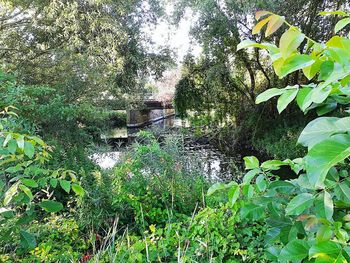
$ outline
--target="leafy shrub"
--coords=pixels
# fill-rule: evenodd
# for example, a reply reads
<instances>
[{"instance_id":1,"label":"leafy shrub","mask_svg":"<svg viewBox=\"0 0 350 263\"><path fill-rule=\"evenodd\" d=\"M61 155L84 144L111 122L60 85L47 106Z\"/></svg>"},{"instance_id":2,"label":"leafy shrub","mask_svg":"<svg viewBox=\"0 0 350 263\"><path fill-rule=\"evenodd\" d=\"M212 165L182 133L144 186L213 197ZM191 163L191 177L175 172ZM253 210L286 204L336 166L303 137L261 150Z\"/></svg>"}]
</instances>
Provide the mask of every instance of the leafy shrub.
<instances>
[{"instance_id":1,"label":"leafy shrub","mask_svg":"<svg viewBox=\"0 0 350 263\"><path fill-rule=\"evenodd\" d=\"M349 232L350 182L347 159L350 155L349 117L319 117L308 124L299 136L298 143L308 148L306 156L292 160L272 160L261 163L253 156L244 158L247 171L242 183L216 184L209 189L209 193L227 188L230 206L240 207L240 216L249 220L263 220L268 230L265 243L270 260L277 262L350 262ZM283 17L264 11L258 11L256 18L267 16L255 26L254 31L258 32L264 25L268 24L265 35L269 36L284 23L290 28L281 36L279 47L269 43L256 43L247 39L239 44L238 48L256 47L266 49L273 62L274 71L281 78L301 69L306 78L315 82L305 85L288 86L281 89L275 88L265 91L256 98L256 103L261 103L279 95L276 107L281 114L294 99L304 113L315 109L319 116L332 112L339 105L348 105L350 101L348 91L350 83L350 39L340 36L334 36L325 43L318 43L304 35L300 30L288 24ZM295 173L300 175L297 179L286 181L277 180L272 172L283 166L289 166ZM323 14L336 14L345 17L336 24L335 29L336 33L350 23L350 15L342 11L323 12ZM299 50L299 46L305 41L307 45Z\"/></svg>"},{"instance_id":2,"label":"leafy shrub","mask_svg":"<svg viewBox=\"0 0 350 263\"><path fill-rule=\"evenodd\" d=\"M194 211L195 207L203 202L203 191L205 192L207 188L203 172L200 168L189 165L188 160L189 157L184 154L183 146L176 140L167 137L162 144L157 141L152 134L144 132L139 135L138 142L130 150L124 162L116 166L115 171L115 178L113 183L116 189L119 189L119 194L115 195L113 200L114 206L117 210L122 211L121 216L122 222L131 222L135 219L138 226L142 229L152 224L163 224L176 218L181 218L181 214L188 215Z\"/></svg>"},{"instance_id":3,"label":"leafy shrub","mask_svg":"<svg viewBox=\"0 0 350 263\"><path fill-rule=\"evenodd\" d=\"M16 114L8 107L0 113L0 200L3 206L0 209L0 245L2 254L11 251L15 251L20 254L36 247L37 242L34 234L29 232L29 225L35 220L39 221L45 217L45 212L54 213L61 211L64 207L62 203L66 198L66 193L74 192L78 195L84 195L84 190L80 185L75 173L72 171L63 169L51 170L47 166L52 148L46 144L43 140L36 136L18 133L10 130L12 120Z\"/></svg>"},{"instance_id":4,"label":"leafy shrub","mask_svg":"<svg viewBox=\"0 0 350 263\"><path fill-rule=\"evenodd\" d=\"M240 262L244 261L251 262L267 262L263 251L262 240L265 233L265 228L258 223L239 222L239 217L235 216L228 207L221 207L219 208L206 208L198 212L193 218L189 217L181 221L174 223L169 223L162 227L155 225L150 225L148 229L143 236L125 233L126 236L114 242L104 251L100 252L94 261L103 262L108 262L112 261L119 262L154 262L158 261L165 262Z\"/></svg>"}]
</instances>

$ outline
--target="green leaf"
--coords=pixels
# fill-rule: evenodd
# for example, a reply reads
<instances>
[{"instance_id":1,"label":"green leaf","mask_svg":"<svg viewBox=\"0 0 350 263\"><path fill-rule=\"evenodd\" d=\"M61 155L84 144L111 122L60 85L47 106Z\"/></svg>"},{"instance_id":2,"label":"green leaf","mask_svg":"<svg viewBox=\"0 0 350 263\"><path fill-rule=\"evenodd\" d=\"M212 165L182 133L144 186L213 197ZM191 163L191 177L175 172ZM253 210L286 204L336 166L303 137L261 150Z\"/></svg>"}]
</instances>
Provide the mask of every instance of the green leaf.
<instances>
[{"instance_id":1,"label":"green leaf","mask_svg":"<svg viewBox=\"0 0 350 263\"><path fill-rule=\"evenodd\" d=\"M59 180L60 185L62 188L63 189L68 193L70 192L71 187L71 183L69 181L65 180Z\"/></svg>"},{"instance_id":2,"label":"green leaf","mask_svg":"<svg viewBox=\"0 0 350 263\"><path fill-rule=\"evenodd\" d=\"M24 141L24 151L25 155L29 157L30 158L32 158L34 155L35 149L32 143L26 141L25 143Z\"/></svg>"},{"instance_id":3,"label":"green leaf","mask_svg":"<svg viewBox=\"0 0 350 263\"><path fill-rule=\"evenodd\" d=\"M305 158L305 166L307 173L308 179L311 185L317 188L324 188L324 181L328 172L331 168L337 164L342 161L350 155L350 135L345 135L339 134L333 136L328 139L321 142L313 146Z\"/></svg>"},{"instance_id":4,"label":"green leaf","mask_svg":"<svg viewBox=\"0 0 350 263\"><path fill-rule=\"evenodd\" d=\"M253 204L245 204L241 209L240 213L242 218L249 218L253 220L257 220L263 217L264 215L264 208L260 206Z\"/></svg>"},{"instance_id":5,"label":"green leaf","mask_svg":"<svg viewBox=\"0 0 350 263\"><path fill-rule=\"evenodd\" d=\"M228 192L228 196L230 205L233 206L236 202L240 194L240 189L239 185L233 185L231 189Z\"/></svg>"},{"instance_id":6,"label":"green leaf","mask_svg":"<svg viewBox=\"0 0 350 263\"><path fill-rule=\"evenodd\" d=\"M350 204L350 188L344 183L339 183L334 189L334 193L337 198L341 201L345 203Z\"/></svg>"},{"instance_id":7,"label":"green leaf","mask_svg":"<svg viewBox=\"0 0 350 263\"><path fill-rule=\"evenodd\" d=\"M350 18L344 18L337 22L336 26L335 24L335 30L334 28L335 33L336 33L341 30L346 26L349 24L350 24Z\"/></svg>"},{"instance_id":8,"label":"green leaf","mask_svg":"<svg viewBox=\"0 0 350 263\"><path fill-rule=\"evenodd\" d=\"M298 215L302 214L305 210L312 206L312 205L314 201L314 197L312 194L306 193L302 193L293 198L288 204L286 208L286 214L289 215Z\"/></svg>"},{"instance_id":9,"label":"green leaf","mask_svg":"<svg viewBox=\"0 0 350 263\"><path fill-rule=\"evenodd\" d=\"M322 61L316 58L315 63L314 63L309 66L305 67L302 69L303 73L309 80L313 79L320 70L321 65L322 63Z\"/></svg>"},{"instance_id":10,"label":"green leaf","mask_svg":"<svg viewBox=\"0 0 350 263\"><path fill-rule=\"evenodd\" d=\"M254 156L247 156L243 158L245 162L245 169L254 169L259 168L259 160Z\"/></svg>"},{"instance_id":11,"label":"green leaf","mask_svg":"<svg viewBox=\"0 0 350 263\"><path fill-rule=\"evenodd\" d=\"M19 185L19 188L28 196L30 200L33 200L33 195L30 189L24 185Z\"/></svg>"},{"instance_id":12,"label":"green leaf","mask_svg":"<svg viewBox=\"0 0 350 263\"><path fill-rule=\"evenodd\" d=\"M273 97L278 96L284 93L284 91L283 89L271 88L258 95L256 99L256 104L261 104L259 103L264 102L272 98Z\"/></svg>"},{"instance_id":13,"label":"green leaf","mask_svg":"<svg viewBox=\"0 0 350 263\"><path fill-rule=\"evenodd\" d=\"M216 183L209 188L207 192L208 197L209 196L213 194L218 191L227 189L227 185L223 183L219 182L217 183Z\"/></svg>"},{"instance_id":14,"label":"green leaf","mask_svg":"<svg viewBox=\"0 0 350 263\"><path fill-rule=\"evenodd\" d=\"M329 138L334 134L341 133L345 133L350 131L350 117L341 118L331 117L320 117L310 122L304 129L300 135L297 142L310 149L316 144Z\"/></svg>"},{"instance_id":15,"label":"green leaf","mask_svg":"<svg viewBox=\"0 0 350 263\"><path fill-rule=\"evenodd\" d=\"M25 136L21 135L16 139L18 147L23 150L24 148L24 137Z\"/></svg>"},{"instance_id":16,"label":"green leaf","mask_svg":"<svg viewBox=\"0 0 350 263\"><path fill-rule=\"evenodd\" d=\"M15 140L11 139L8 143L8 147L7 148L10 153L14 154L16 152L17 148L17 142Z\"/></svg>"},{"instance_id":17,"label":"green leaf","mask_svg":"<svg viewBox=\"0 0 350 263\"><path fill-rule=\"evenodd\" d=\"M325 191L323 196L324 206L325 215L326 219L331 220L332 220L334 209L333 201L331 195L326 191Z\"/></svg>"},{"instance_id":18,"label":"green leaf","mask_svg":"<svg viewBox=\"0 0 350 263\"><path fill-rule=\"evenodd\" d=\"M308 254L310 246L308 244L305 240L300 240L296 239L298 240L293 240L288 243L281 251L280 255L279 256L279 260L283 262L296 261L300 261L307 257L309 253Z\"/></svg>"},{"instance_id":19,"label":"green leaf","mask_svg":"<svg viewBox=\"0 0 350 263\"><path fill-rule=\"evenodd\" d=\"M44 200L38 205L47 212L53 213L58 212L63 209L63 207L62 203L56 201L48 200Z\"/></svg>"},{"instance_id":20,"label":"green leaf","mask_svg":"<svg viewBox=\"0 0 350 263\"><path fill-rule=\"evenodd\" d=\"M10 132L6 137L3 143L3 147L7 147L6 146L12 138L12 134Z\"/></svg>"},{"instance_id":21,"label":"green leaf","mask_svg":"<svg viewBox=\"0 0 350 263\"><path fill-rule=\"evenodd\" d=\"M318 230L316 234L316 239L318 242L322 241L326 241L331 239L333 234L332 228L331 227L326 225L322 225Z\"/></svg>"},{"instance_id":22,"label":"green leaf","mask_svg":"<svg viewBox=\"0 0 350 263\"><path fill-rule=\"evenodd\" d=\"M279 47L281 53L283 58L285 59L289 57L292 53L296 51L305 38L305 35L303 34L299 31L293 28L291 28L282 35L280 40Z\"/></svg>"},{"instance_id":23,"label":"green leaf","mask_svg":"<svg viewBox=\"0 0 350 263\"><path fill-rule=\"evenodd\" d=\"M15 194L17 193L19 184L21 182L17 182L14 184L8 189L4 195L4 200L3 202L6 207L11 201Z\"/></svg>"},{"instance_id":24,"label":"green leaf","mask_svg":"<svg viewBox=\"0 0 350 263\"><path fill-rule=\"evenodd\" d=\"M321 64L320 69L320 73L318 79L319 80L325 80L330 76L334 69L334 62L332 61L325 61Z\"/></svg>"},{"instance_id":25,"label":"green leaf","mask_svg":"<svg viewBox=\"0 0 350 263\"><path fill-rule=\"evenodd\" d=\"M256 180L256 184L258 188L259 191L261 192L265 191L267 187L267 183L265 179L264 175L259 175Z\"/></svg>"},{"instance_id":26,"label":"green leaf","mask_svg":"<svg viewBox=\"0 0 350 263\"><path fill-rule=\"evenodd\" d=\"M332 221L333 214L334 208L333 201L331 196L327 191L323 191L325 192L321 194L320 195L315 201L315 212L318 218L324 218L330 221Z\"/></svg>"},{"instance_id":27,"label":"green leaf","mask_svg":"<svg viewBox=\"0 0 350 263\"><path fill-rule=\"evenodd\" d=\"M83 188L78 184L72 184L72 189L76 194L80 196L84 196L85 192Z\"/></svg>"},{"instance_id":28,"label":"green leaf","mask_svg":"<svg viewBox=\"0 0 350 263\"><path fill-rule=\"evenodd\" d=\"M275 170L279 168L281 166L288 165L288 163L283 161L277 160L270 160L266 161L261 164L261 168L271 170Z\"/></svg>"},{"instance_id":29,"label":"green leaf","mask_svg":"<svg viewBox=\"0 0 350 263\"><path fill-rule=\"evenodd\" d=\"M309 251L309 257L312 258L321 258L324 260L328 259L337 258L337 257L341 250L341 246L337 243L330 241L322 241L312 245Z\"/></svg>"},{"instance_id":30,"label":"green leaf","mask_svg":"<svg viewBox=\"0 0 350 263\"><path fill-rule=\"evenodd\" d=\"M243 178L243 182L241 183L245 184L243 185L250 184L251 180L258 174L260 173L260 169L256 168L256 169L251 170L246 173Z\"/></svg>"},{"instance_id":31,"label":"green leaf","mask_svg":"<svg viewBox=\"0 0 350 263\"><path fill-rule=\"evenodd\" d=\"M348 15L347 13L343 11L338 10L336 11L323 11L318 14L323 15L337 15L344 16L348 16Z\"/></svg>"},{"instance_id":32,"label":"green leaf","mask_svg":"<svg viewBox=\"0 0 350 263\"><path fill-rule=\"evenodd\" d=\"M20 232L21 242L20 242L22 247L27 250L31 250L35 248L36 246L36 240L34 235L28 232L20 230Z\"/></svg>"},{"instance_id":33,"label":"green leaf","mask_svg":"<svg viewBox=\"0 0 350 263\"><path fill-rule=\"evenodd\" d=\"M303 87L305 88L301 88L298 93L297 98L296 100L299 107L302 111L305 111L307 107L309 107L312 103L312 97L310 96L309 95L312 90L310 87Z\"/></svg>"},{"instance_id":34,"label":"green leaf","mask_svg":"<svg viewBox=\"0 0 350 263\"><path fill-rule=\"evenodd\" d=\"M298 88L294 88L299 86L297 85L290 89L286 89L282 95L279 98L277 102L277 108L279 113L283 112L284 109L294 100L298 93Z\"/></svg>"},{"instance_id":35,"label":"green leaf","mask_svg":"<svg viewBox=\"0 0 350 263\"><path fill-rule=\"evenodd\" d=\"M51 178L50 181L50 185L54 188L56 188L58 183L58 180L55 178Z\"/></svg>"},{"instance_id":36,"label":"green leaf","mask_svg":"<svg viewBox=\"0 0 350 263\"><path fill-rule=\"evenodd\" d=\"M281 68L281 70L279 76L281 78L282 78L289 74L293 72L309 66L313 64L315 61L311 56L303 54L304 55L295 54L297 55L294 55L285 60Z\"/></svg>"},{"instance_id":37,"label":"green leaf","mask_svg":"<svg viewBox=\"0 0 350 263\"><path fill-rule=\"evenodd\" d=\"M32 179L22 178L21 177L21 182L25 185L29 187L35 188L39 186L38 185L36 181Z\"/></svg>"},{"instance_id":38,"label":"green leaf","mask_svg":"<svg viewBox=\"0 0 350 263\"><path fill-rule=\"evenodd\" d=\"M251 185L243 185L242 190L243 195L247 197L249 199L253 197L254 193L254 187Z\"/></svg>"}]
</instances>

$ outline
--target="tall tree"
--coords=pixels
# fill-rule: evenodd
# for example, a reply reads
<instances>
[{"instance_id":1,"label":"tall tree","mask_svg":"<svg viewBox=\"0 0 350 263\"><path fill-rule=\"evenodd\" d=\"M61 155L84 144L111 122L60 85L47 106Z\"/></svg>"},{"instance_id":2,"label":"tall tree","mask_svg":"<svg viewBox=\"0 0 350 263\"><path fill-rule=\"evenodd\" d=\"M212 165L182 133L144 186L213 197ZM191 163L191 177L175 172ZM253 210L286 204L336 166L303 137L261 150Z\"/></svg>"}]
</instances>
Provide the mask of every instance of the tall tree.
<instances>
[{"instance_id":1,"label":"tall tree","mask_svg":"<svg viewBox=\"0 0 350 263\"><path fill-rule=\"evenodd\" d=\"M0 67L7 72L15 72L21 82L28 84L53 86L69 100L73 102L80 101L87 101L97 104L112 97L119 102L125 101L124 93L136 93L142 90L144 78L150 74L158 74L167 67L162 61L169 62L169 52L165 50L150 53L146 48L149 42L147 35L142 30L143 24L156 23L163 14L163 10L159 1L155 0L76 0L72 1L60 0L41 0L36 1L20 0L0 1Z\"/></svg>"},{"instance_id":2,"label":"tall tree","mask_svg":"<svg viewBox=\"0 0 350 263\"><path fill-rule=\"evenodd\" d=\"M212 96L212 106L216 109L217 102L215 98L221 97L225 98L228 91L235 100L235 104L226 110L239 115L245 114L245 106L251 105L260 91L271 87L290 84L300 80L301 76L296 73L282 81L275 77L270 68L265 54L259 50L249 51L236 51L237 45L244 39L250 39L260 43L265 38L260 34L251 35L254 24L254 19L252 15L258 10L269 10L284 16L303 31L316 40L328 39L336 20L329 20L317 14L322 10L335 10L348 7L346 1L342 0L331 1L327 0L273 0L265 1L249 0L245 1L235 0L205 0L201 1L189 0L174 0L176 8L174 15L175 21L179 21L189 7L198 18L191 30L191 35L203 48L203 56L210 65L205 71L224 89L215 88L216 92L222 95ZM267 39L276 43L280 36L278 32L272 36ZM300 48L305 48L306 40ZM202 64L203 58L197 63ZM188 79L188 74L183 76Z\"/></svg>"}]
</instances>

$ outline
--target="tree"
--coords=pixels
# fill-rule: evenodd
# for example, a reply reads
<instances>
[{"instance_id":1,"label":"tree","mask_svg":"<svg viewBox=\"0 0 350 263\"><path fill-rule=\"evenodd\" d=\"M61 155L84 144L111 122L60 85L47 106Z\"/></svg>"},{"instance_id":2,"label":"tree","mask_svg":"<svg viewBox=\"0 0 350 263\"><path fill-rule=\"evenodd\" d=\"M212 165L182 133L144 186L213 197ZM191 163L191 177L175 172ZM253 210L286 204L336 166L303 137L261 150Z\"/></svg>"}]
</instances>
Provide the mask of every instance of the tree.
<instances>
[{"instance_id":1,"label":"tree","mask_svg":"<svg viewBox=\"0 0 350 263\"><path fill-rule=\"evenodd\" d=\"M143 79L150 74L158 74L163 71L170 58L168 50L161 50L154 53L147 51L148 40L146 35L142 32L142 25L149 23L156 23L158 19L163 13L161 5L158 1L70 1L56 0L54 1L1 1L0 38L0 56L1 68L6 72L16 72L19 82L32 85L47 85L56 88L59 93L65 95L70 102L85 101L98 105L112 97L122 105L125 100L124 93L136 93L141 91L143 87Z\"/></svg>"},{"instance_id":2,"label":"tree","mask_svg":"<svg viewBox=\"0 0 350 263\"><path fill-rule=\"evenodd\" d=\"M335 1L321 0L295 1L281 1L277 0L267 1L217 1L213 0L197 1L190 1L176 0L177 9L174 15L176 21L180 20L187 7L192 9L198 15L198 19L190 32L195 40L203 46L203 55L210 65L213 78L219 79L224 71L226 78L229 82L231 94L235 92L235 107L228 112L235 115L237 120L244 118L249 107L253 104L257 94L263 90L273 87L292 85L300 81L303 77L297 72L281 80L276 77L271 69L265 53L258 50L251 52L244 50L236 51L236 47L244 38L260 43L263 37L259 32L252 32L251 13L261 9L267 9L280 14L297 26L315 40L325 40L332 34L332 29L336 22L335 19L327 19L317 15L322 10L346 8L346 1L341 0ZM270 36L267 39L274 43L282 36L278 33ZM217 93L223 92L221 89L217 89ZM299 48L302 49L306 42ZM219 67L223 70L215 70ZM220 96L225 97L224 93Z\"/></svg>"}]
</instances>

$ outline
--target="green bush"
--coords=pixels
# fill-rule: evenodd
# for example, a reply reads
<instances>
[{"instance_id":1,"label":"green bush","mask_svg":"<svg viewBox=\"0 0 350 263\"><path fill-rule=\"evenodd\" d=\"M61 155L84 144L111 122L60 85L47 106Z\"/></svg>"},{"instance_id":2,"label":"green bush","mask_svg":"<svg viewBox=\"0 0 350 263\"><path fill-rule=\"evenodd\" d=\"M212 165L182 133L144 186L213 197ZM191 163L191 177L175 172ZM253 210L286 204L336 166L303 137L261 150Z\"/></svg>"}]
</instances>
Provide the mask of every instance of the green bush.
<instances>
[{"instance_id":1,"label":"green bush","mask_svg":"<svg viewBox=\"0 0 350 263\"><path fill-rule=\"evenodd\" d=\"M223 206L218 208L207 208L203 209L194 215L176 223L169 223L162 227L155 225L150 225L142 236L126 232L124 237L112 242L108 248L104 251L100 251L94 260L98 262L154 262L158 261L163 262L240 262L244 261L249 262L267 262L262 245L265 232L265 228L257 222L240 222L239 217L234 215L231 210Z\"/></svg>"}]
</instances>

